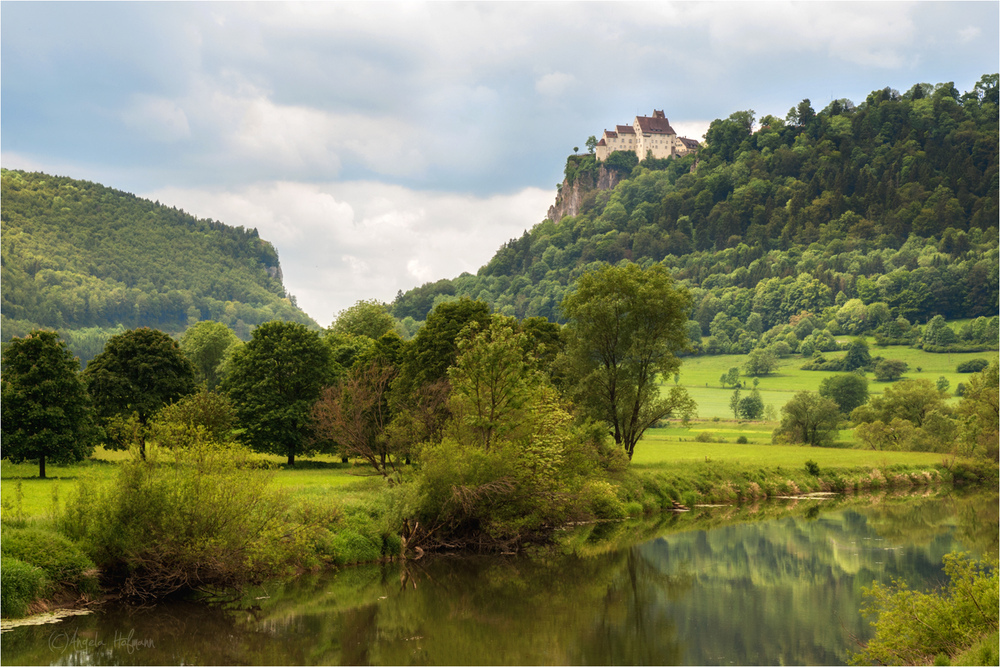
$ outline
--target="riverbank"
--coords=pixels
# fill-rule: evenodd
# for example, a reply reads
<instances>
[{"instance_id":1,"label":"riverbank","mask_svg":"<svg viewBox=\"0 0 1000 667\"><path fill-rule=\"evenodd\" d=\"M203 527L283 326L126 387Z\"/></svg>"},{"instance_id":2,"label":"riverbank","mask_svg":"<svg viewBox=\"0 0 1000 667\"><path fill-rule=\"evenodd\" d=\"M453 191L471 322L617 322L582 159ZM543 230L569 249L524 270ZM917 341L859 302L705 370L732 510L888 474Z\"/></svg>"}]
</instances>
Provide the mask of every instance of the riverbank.
<instances>
[{"instance_id":1,"label":"riverbank","mask_svg":"<svg viewBox=\"0 0 1000 667\"><path fill-rule=\"evenodd\" d=\"M820 493L850 494L930 488L997 487L997 466L971 460L942 458L940 454L851 450L717 443L674 443L649 440L628 469L615 476L613 494L602 519L618 520L707 504L746 505L770 499ZM398 496L378 477L370 476L364 466L305 460L294 470L275 470L270 484L292 501L288 508L298 517L321 518L320 532L303 542L302 549L283 571L289 574L387 559L420 557L424 549L405 549L404 532L393 522L398 514ZM65 511L65 500L73 486L58 487L72 481L70 476L48 480L14 480L10 469L5 470L5 488L13 481L22 482L20 504L4 504L4 533L15 524L56 532L56 516ZM75 606L76 601L66 599L80 584L68 580L53 597L36 597L26 608L36 610ZM92 484L109 475L117 466L105 463L79 467L77 473ZM520 549L524 543L546 542L545 533L528 535L518 543L505 545L505 550ZM50 504L44 511L36 510L45 503L37 496L47 490ZM104 575L105 592L117 593L106 586L112 579ZM32 516L25 507L36 509Z\"/></svg>"}]
</instances>

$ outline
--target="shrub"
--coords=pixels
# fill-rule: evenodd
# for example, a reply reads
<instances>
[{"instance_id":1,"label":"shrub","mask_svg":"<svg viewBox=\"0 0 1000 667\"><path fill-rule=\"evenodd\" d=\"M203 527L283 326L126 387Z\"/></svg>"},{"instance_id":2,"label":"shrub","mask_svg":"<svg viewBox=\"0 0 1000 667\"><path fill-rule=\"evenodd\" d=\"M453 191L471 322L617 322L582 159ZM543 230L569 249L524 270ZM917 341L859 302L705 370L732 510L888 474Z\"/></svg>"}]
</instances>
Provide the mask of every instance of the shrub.
<instances>
[{"instance_id":1,"label":"shrub","mask_svg":"<svg viewBox=\"0 0 1000 667\"><path fill-rule=\"evenodd\" d=\"M6 617L19 617L26 615L29 605L43 594L49 584L42 570L19 559L3 556L0 560L0 569L2 573L0 580L0 613Z\"/></svg>"},{"instance_id":2,"label":"shrub","mask_svg":"<svg viewBox=\"0 0 1000 667\"><path fill-rule=\"evenodd\" d=\"M748 444L748 440L746 436L745 435L741 435L737 438L736 443L739 444Z\"/></svg>"},{"instance_id":3,"label":"shrub","mask_svg":"<svg viewBox=\"0 0 1000 667\"><path fill-rule=\"evenodd\" d=\"M959 364L956 368L956 371L960 373L976 373L981 371L989 365L988 359L977 358L975 359L971 359Z\"/></svg>"},{"instance_id":4,"label":"shrub","mask_svg":"<svg viewBox=\"0 0 1000 667\"><path fill-rule=\"evenodd\" d=\"M41 569L51 583L78 586L82 585L89 590L93 588L93 583L85 583L85 573L94 569L94 564L81 550L78 546L64 536L57 533L37 528L9 529L3 531L3 538L0 548L4 557L16 559Z\"/></svg>"},{"instance_id":5,"label":"shrub","mask_svg":"<svg viewBox=\"0 0 1000 667\"><path fill-rule=\"evenodd\" d=\"M875 635L859 654L852 656L851 664L928 664L940 655L955 656L973 645L984 635L997 630L1000 578L996 563L972 560L967 554L946 554L944 558L944 570L951 580L942 590L928 593L910 590L904 581L895 580L891 586L877 583L863 591L869 600L861 611L867 617L874 617Z\"/></svg>"},{"instance_id":6,"label":"shrub","mask_svg":"<svg viewBox=\"0 0 1000 667\"><path fill-rule=\"evenodd\" d=\"M97 491L82 485L70 500L59 520L64 532L81 539L104 574L120 583L121 590L129 597L148 599L197 588L235 588L279 574L303 556L311 527L290 523L284 498L269 490L270 473L249 455L249 451L237 445L197 442L188 447L173 449L171 461L158 449L150 449L145 462L136 457L122 464L114 483Z\"/></svg>"},{"instance_id":7,"label":"shrub","mask_svg":"<svg viewBox=\"0 0 1000 667\"><path fill-rule=\"evenodd\" d=\"M810 475L819 476L820 470L818 463L812 460L807 460L805 463L805 467L807 471Z\"/></svg>"}]
</instances>

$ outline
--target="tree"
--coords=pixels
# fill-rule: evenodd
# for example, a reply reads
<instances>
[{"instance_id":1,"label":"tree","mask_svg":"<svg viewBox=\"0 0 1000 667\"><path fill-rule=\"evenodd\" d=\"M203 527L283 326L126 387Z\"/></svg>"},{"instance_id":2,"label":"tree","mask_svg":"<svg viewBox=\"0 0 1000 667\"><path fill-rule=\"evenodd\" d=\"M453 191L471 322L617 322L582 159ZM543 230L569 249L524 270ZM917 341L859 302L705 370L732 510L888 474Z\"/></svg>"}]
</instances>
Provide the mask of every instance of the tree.
<instances>
[{"instance_id":1,"label":"tree","mask_svg":"<svg viewBox=\"0 0 1000 667\"><path fill-rule=\"evenodd\" d=\"M231 329L224 324L206 319L187 329L180 340L180 348L192 363L195 369L197 381L206 383L209 390L216 388L221 383L223 363L230 348L240 343L239 339Z\"/></svg>"},{"instance_id":2,"label":"tree","mask_svg":"<svg viewBox=\"0 0 1000 667\"><path fill-rule=\"evenodd\" d=\"M740 419L740 414L739 410L740 398L741 392L739 387L736 387L730 399L729 405L730 409L733 413L735 419Z\"/></svg>"},{"instance_id":3,"label":"tree","mask_svg":"<svg viewBox=\"0 0 1000 667\"><path fill-rule=\"evenodd\" d=\"M892 359L883 359L876 364L874 371L875 379L879 381L894 381L899 379L908 369L908 364L904 361Z\"/></svg>"},{"instance_id":4,"label":"tree","mask_svg":"<svg viewBox=\"0 0 1000 667\"><path fill-rule=\"evenodd\" d=\"M567 318L568 345L566 355L569 377L575 381L575 393L586 414L610 424L615 441L631 459L636 444L647 428L674 412L691 412L694 406L684 389L674 386L667 397L660 396L656 377L673 375L681 365L675 353L687 346L687 316L691 308L691 299L686 291L674 288L670 273L659 264L643 270L633 263L620 266L606 266L581 276L574 291L562 300L561 311Z\"/></svg>"},{"instance_id":5,"label":"tree","mask_svg":"<svg viewBox=\"0 0 1000 667\"><path fill-rule=\"evenodd\" d=\"M83 379L94 402L98 416L106 423L134 420L137 426L135 433L141 456L145 459L145 438L150 421L162 407L195 391L195 369L174 340L164 332L148 328L137 328L109 338L103 351L88 364L83 374ZM120 448L131 444L123 439L113 439L107 444Z\"/></svg>"},{"instance_id":6,"label":"tree","mask_svg":"<svg viewBox=\"0 0 1000 667\"><path fill-rule=\"evenodd\" d=\"M287 456L289 466L294 465L296 455L316 452L316 444L310 440L311 410L323 387L333 383L334 368L329 347L320 339L319 334L298 323L272 321L257 327L253 332L251 340L236 350L231 361L231 370L222 385L235 404L239 422L245 430L245 439L255 451Z\"/></svg>"},{"instance_id":7,"label":"tree","mask_svg":"<svg viewBox=\"0 0 1000 667\"><path fill-rule=\"evenodd\" d=\"M418 332L404 354L400 378L400 382L407 387L407 391L414 391L425 384L447 378L447 369L454 363L458 353L458 340L463 329L473 321L482 326L488 325L491 310L486 302L463 299L439 304L428 316L424 325Z\"/></svg>"},{"instance_id":8,"label":"tree","mask_svg":"<svg viewBox=\"0 0 1000 667\"><path fill-rule=\"evenodd\" d=\"M754 388L750 394L740 399L738 403L737 410L739 419L754 420L760 419L764 413L764 404L758 389Z\"/></svg>"},{"instance_id":9,"label":"tree","mask_svg":"<svg viewBox=\"0 0 1000 667\"><path fill-rule=\"evenodd\" d=\"M997 362L993 362L987 368L973 376L966 385L962 399L957 409L961 421L960 432L960 440L963 452L969 455L982 456L996 461L999 457L998 444L1000 440L1000 399L998 399L998 387L1000 387L1000 376Z\"/></svg>"},{"instance_id":10,"label":"tree","mask_svg":"<svg viewBox=\"0 0 1000 667\"><path fill-rule=\"evenodd\" d=\"M154 419L150 436L163 442L190 444L205 436L210 442L221 443L230 443L233 439L233 430L236 423L236 413L228 395L207 389L207 385L203 383L197 392L188 395L161 409Z\"/></svg>"},{"instance_id":11,"label":"tree","mask_svg":"<svg viewBox=\"0 0 1000 667\"><path fill-rule=\"evenodd\" d=\"M367 363L359 363L334 387L328 387L324 389L319 400L313 405L311 414L314 424L314 432L318 440L337 443L345 455L352 455L363 459L388 480L396 468L395 456L389 445L386 430L390 420L388 397L389 388L397 370L391 366L374 360Z\"/></svg>"},{"instance_id":12,"label":"tree","mask_svg":"<svg viewBox=\"0 0 1000 667\"><path fill-rule=\"evenodd\" d=\"M22 338L14 337L3 352L2 395L2 417L0 427L4 457L16 463L37 458L39 465L39 478L45 478L46 459L59 463L78 461L90 455L98 435L91 403L78 373L79 362L55 332L36 330Z\"/></svg>"},{"instance_id":13,"label":"tree","mask_svg":"<svg viewBox=\"0 0 1000 667\"><path fill-rule=\"evenodd\" d=\"M868 402L868 381L864 376L854 373L848 373L831 376L823 379L819 387L819 395L834 400L843 414L850 414L853 409Z\"/></svg>"},{"instance_id":14,"label":"tree","mask_svg":"<svg viewBox=\"0 0 1000 667\"><path fill-rule=\"evenodd\" d=\"M724 388L728 385L735 387L739 381L739 369L736 367L731 367L727 372L720 377L720 383Z\"/></svg>"},{"instance_id":15,"label":"tree","mask_svg":"<svg viewBox=\"0 0 1000 667\"><path fill-rule=\"evenodd\" d=\"M909 421L918 427L922 426L927 416L936 411L943 414L949 411L946 402L947 396L936 388L934 384L925 379L907 379L886 388L882 395L871 399L868 406L863 406L852 412L852 419L857 422L870 422L876 420L888 423L897 418Z\"/></svg>"},{"instance_id":16,"label":"tree","mask_svg":"<svg viewBox=\"0 0 1000 667\"><path fill-rule=\"evenodd\" d=\"M328 330L332 333L365 336L373 340L377 340L387 332L394 330L395 326L395 320L389 312L387 304L374 300L359 300L351 307L340 311Z\"/></svg>"},{"instance_id":17,"label":"tree","mask_svg":"<svg viewBox=\"0 0 1000 667\"><path fill-rule=\"evenodd\" d=\"M774 371L777 367L777 358L773 350L756 348L750 352L744 366L745 373L750 376L760 376L767 375Z\"/></svg>"},{"instance_id":18,"label":"tree","mask_svg":"<svg viewBox=\"0 0 1000 667\"><path fill-rule=\"evenodd\" d=\"M784 438L791 442L797 442L818 446L832 442L837 432L840 413L837 403L830 399L808 391L800 391L781 409L783 417L780 425L774 435L776 440Z\"/></svg>"},{"instance_id":19,"label":"tree","mask_svg":"<svg viewBox=\"0 0 1000 667\"><path fill-rule=\"evenodd\" d=\"M599 142L596 137L596 136L592 135L588 137L585 143L589 153L593 154Z\"/></svg>"},{"instance_id":20,"label":"tree","mask_svg":"<svg viewBox=\"0 0 1000 667\"><path fill-rule=\"evenodd\" d=\"M843 369L850 371L867 368L871 363L871 358L867 343L861 338L855 338L848 346L846 354L843 363Z\"/></svg>"}]
</instances>

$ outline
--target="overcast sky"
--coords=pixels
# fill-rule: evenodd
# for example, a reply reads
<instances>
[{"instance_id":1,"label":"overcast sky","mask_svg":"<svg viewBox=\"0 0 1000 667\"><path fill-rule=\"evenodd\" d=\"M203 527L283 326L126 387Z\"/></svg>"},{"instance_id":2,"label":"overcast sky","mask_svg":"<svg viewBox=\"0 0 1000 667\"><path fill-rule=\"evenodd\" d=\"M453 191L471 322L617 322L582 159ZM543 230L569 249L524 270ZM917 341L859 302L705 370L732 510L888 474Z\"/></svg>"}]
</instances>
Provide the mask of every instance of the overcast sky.
<instances>
[{"instance_id":1,"label":"overcast sky","mask_svg":"<svg viewBox=\"0 0 1000 667\"><path fill-rule=\"evenodd\" d=\"M234 225L257 228L279 251L286 287L322 326L359 299L392 300L397 291L480 268L502 243L545 219L568 154L591 136L662 108L679 134L700 139L711 120L745 109L781 116L806 96L818 111L838 97L861 102L870 91L890 86L904 92L915 83L952 81L964 93L983 75L1000 70L1000 2L916 2L725 2L282 3L0 2L0 161L5 168L33 170L91 180Z\"/></svg>"}]
</instances>

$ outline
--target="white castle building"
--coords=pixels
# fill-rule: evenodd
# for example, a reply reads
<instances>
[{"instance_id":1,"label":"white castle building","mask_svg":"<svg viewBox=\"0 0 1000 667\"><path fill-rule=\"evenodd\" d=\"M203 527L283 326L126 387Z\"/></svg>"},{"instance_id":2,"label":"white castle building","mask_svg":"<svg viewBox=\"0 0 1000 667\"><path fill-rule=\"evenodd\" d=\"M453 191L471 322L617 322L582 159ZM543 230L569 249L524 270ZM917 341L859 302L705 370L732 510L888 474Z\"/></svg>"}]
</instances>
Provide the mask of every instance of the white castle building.
<instances>
[{"instance_id":1,"label":"white castle building","mask_svg":"<svg viewBox=\"0 0 1000 667\"><path fill-rule=\"evenodd\" d=\"M652 117L636 116L633 125L617 125L615 131L605 130L595 149L595 156L598 161L604 161L613 151L634 151L641 162L650 154L657 159L684 155L696 151L700 146L697 141L682 137L678 137L662 110L654 110Z\"/></svg>"}]
</instances>

